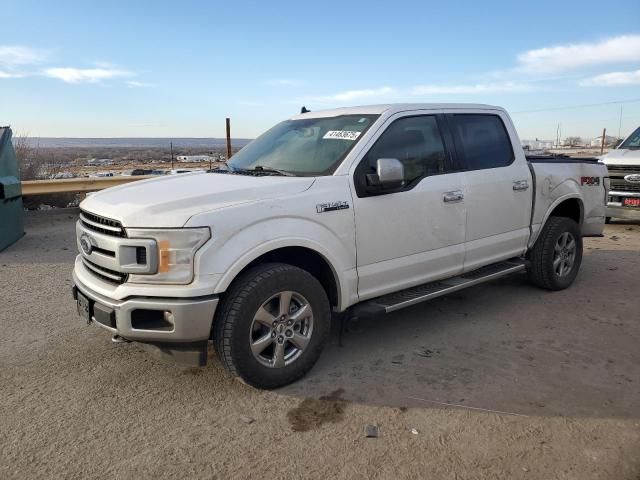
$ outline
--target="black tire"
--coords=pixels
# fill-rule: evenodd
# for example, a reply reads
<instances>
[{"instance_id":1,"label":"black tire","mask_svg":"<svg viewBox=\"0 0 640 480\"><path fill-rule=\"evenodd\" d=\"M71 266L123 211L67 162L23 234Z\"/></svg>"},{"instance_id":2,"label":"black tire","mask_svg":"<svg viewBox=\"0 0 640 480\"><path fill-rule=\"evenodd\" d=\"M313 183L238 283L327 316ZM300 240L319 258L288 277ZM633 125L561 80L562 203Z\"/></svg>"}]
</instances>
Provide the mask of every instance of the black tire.
<instances>
[{"instance_id":1,"label":"black tire","mask_svg":"<svg viewBox=\"0 0 640 480\"><path fill-rule=\"evenodd\" d=\"M319 281L307 271L291 265L280 263L268 263L259 265L249 270L236 279L225 294L214 321L213 336L215 350L223 365L234 375L253 387L264 389L272 389L289 384L301 378L311 369L318 359L330 333L331 313L327 295ZM259 308L272 297L283 291L292 291L303 296L308 301L313 313L313 329L305 348L291 364L276 368L263 365L255 358L250 346L250 338L253 320Z\"/></svg>"},{"instance_id":2,"label":"black tire","mask_svg":"<svg viewBox=\"0 0 640 480\"><path fill-rule=\"evenodd\" d=\"M561 290L571 286L577 275L581 264L583 249L583 243L580 228L574 220L563 217L550 217L544 227L534 246L528 254L529 264L527 270L529 280L538 287L550 290ZM576 243L575 256L572 266L566 274L561 276L556 272L553 265L556 245L559 239L566 232L572 235Z\"/></svg>"},{"instance_id":3,"label":"black tire","mask_svg":"<svg viewBox=\"0 0 640 480\"><path fill-rule=\"evenodd\" d=\"M605 224L610 224L611 222L611 218L613 217L605 217Z\"/></svg>"}]
</instances>

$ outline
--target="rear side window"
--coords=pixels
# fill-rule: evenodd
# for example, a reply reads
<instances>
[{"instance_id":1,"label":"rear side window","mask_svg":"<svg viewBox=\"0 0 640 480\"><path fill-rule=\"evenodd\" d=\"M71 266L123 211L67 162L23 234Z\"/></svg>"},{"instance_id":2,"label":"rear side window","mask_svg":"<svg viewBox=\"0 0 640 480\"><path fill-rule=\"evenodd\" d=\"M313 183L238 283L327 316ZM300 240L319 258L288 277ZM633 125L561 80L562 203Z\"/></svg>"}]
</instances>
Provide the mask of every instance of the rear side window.
<instances>
[{"instance_id":1,"label":"rear side window","mask_svg":"<svg viewBox=\"0 0 640 480\"><path fill-rule=\"evenodd\" d=\"M462 156L465 161L467 169L472 170L496 168L510 165L514 158L513 149L508 134L502 121L497 115L475 114L455 114L447 116L448 122L456 140L458 153Z\"/></svg>"}]
</instances>

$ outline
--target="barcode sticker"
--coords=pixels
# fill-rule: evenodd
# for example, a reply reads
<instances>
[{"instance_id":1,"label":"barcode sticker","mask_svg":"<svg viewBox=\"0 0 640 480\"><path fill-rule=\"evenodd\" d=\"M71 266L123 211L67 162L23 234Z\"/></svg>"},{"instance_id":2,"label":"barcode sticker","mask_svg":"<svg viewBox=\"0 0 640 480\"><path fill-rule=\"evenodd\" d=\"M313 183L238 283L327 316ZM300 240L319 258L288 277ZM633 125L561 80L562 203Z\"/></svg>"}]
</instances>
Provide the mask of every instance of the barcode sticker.
<instances>
[{"instance_id":1,"label":"barcode sticker","mask_svg":"<svg viewBox=\"0 0 640 480\"><path fill-rule=\"evenodd\" d=\"M353 131L329 131L324 135L323 139L334 139L349 140L353 141L358 138L361 132Z\"/></svg>"}]
</instances>

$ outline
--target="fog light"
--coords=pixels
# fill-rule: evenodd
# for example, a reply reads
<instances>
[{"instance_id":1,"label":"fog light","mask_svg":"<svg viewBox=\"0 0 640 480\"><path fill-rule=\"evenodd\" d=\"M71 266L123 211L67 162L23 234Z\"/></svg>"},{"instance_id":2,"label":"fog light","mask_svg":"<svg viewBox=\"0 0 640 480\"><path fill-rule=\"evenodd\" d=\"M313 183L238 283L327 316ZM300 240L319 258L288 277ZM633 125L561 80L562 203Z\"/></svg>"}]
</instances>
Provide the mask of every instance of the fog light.
<instances>
[{"instance_id":1,"label":"fog light","mask_svg":"<svg viewBox=\"0 0 640 480\"><path fill-rule=\"evenodd\" d=\"M174 316L171 311L136 309L131 312L131 328L138 330L148 330L171 331L174 329Z\"/></svg>"}]
</instances>

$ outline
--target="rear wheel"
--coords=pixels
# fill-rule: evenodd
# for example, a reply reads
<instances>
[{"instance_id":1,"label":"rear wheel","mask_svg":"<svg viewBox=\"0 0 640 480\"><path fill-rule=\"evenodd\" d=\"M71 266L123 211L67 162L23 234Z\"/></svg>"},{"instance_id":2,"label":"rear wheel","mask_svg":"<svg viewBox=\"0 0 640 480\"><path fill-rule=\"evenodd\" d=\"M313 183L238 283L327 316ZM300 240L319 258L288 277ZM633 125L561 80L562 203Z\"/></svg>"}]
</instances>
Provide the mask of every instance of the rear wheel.
<instances>
[{"instance_id":1,"label":"rear wheel","mask_svg":"<svg viewBox=\"0 0 640 480\"><path fill-rule=\"evenodd\" d=\"M578 225L574 220L563 217L550 217L529 254L529 266L527 271L530 281L537 286L551 290L560 290L566 288L572 284L580 268L582 257L582 236Z\"/></svg>"},{"instance_id":2,"label":"rear wheel","mask_svg":"<svg viewBox=\"0 0 640 480\"><path fill-rule=\"evenodd\" d=\"M289 384L305 375L316 362L329 335L330 327L330 308L326 293L317 279L303 269L286 264L271 263L261 265L250 270L237 279L226 294L215 322L213 336L217 354L227 369L253 387L269 389Z\"/></svg>"}]
</instances>

